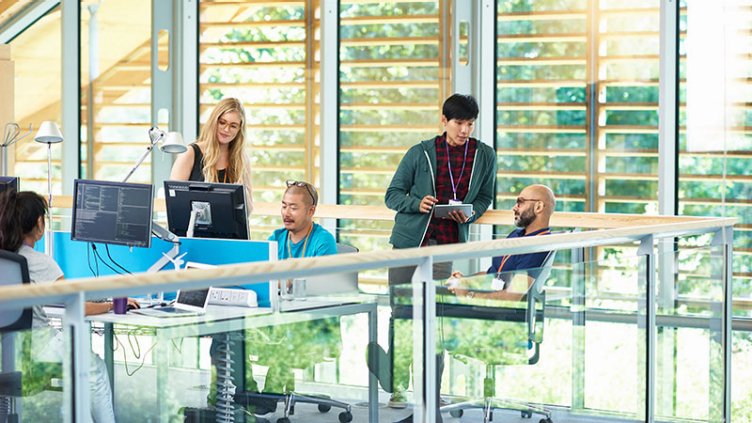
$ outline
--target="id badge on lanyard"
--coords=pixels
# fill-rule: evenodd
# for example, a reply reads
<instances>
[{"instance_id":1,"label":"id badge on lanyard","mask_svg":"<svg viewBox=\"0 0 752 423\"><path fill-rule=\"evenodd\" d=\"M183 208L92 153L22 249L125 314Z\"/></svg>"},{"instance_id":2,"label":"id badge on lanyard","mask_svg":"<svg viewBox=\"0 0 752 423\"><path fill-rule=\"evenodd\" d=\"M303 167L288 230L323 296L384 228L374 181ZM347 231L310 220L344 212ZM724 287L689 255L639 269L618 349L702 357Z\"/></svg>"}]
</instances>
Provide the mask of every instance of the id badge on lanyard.
<instances>
[{"instance_id":1,"label":"id badge on lanyard","mask_svg":"<svg viewBox=\"0 0 752 423\"><path fill-rule=\"evenodd\" d=\"M492 289L497 291L502 290L505 288L505 282L501 277L501 276L497 274L492 281Z\"/></svg>"}]
</instances>

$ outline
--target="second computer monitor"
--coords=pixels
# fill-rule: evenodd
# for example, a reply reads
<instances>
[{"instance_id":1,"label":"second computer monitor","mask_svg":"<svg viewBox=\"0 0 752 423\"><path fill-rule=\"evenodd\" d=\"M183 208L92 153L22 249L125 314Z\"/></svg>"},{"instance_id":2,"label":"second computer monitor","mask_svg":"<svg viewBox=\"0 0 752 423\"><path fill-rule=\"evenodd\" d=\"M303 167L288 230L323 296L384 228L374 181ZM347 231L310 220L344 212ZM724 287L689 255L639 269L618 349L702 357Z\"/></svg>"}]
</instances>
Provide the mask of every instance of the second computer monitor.
<instances>
[{"instance_id":1,"label":"second computer monitor","mask_svg":"<svg viewBox=\"0 0 752 423\"><path fill-rule=\"evenodd\" d=\"M141 247L150 247L151 233L153 198L153 187L149 184L125 183L76 179L74 185L74 199L71 232L71 238L74 240Z\"/></svg>"},{"instance_id":2,"label":"second computer monitor","mask_svg":"<svg viewBox=\"0 0 752 423\"><path fill-rule=\"evenodd\" d=\"M186 236L191 218L191 211L195 212L194 237L237 239L249 239L245 193L243 185L232 184L183 181L164 181L168 226L170 231L179 236Z\"/></svg>"}]
</instances>

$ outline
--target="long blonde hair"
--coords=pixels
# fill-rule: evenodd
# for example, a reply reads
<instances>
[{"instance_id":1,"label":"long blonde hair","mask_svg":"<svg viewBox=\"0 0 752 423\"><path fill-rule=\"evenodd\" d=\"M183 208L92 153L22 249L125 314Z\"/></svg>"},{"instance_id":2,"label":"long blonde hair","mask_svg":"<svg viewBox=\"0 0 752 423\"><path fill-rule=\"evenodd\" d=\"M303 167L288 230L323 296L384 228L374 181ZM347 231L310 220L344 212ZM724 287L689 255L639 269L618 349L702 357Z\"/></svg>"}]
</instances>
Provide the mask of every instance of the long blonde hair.
<instances>
[{"instance_id":1,"label":"long blonde hair","mask_svg":"<svg viewBox=\"0 0 752 423\"><path fill-rule=\"evenodd\" d=\"M239 183L245 186L247 197L249 214L253 207L250 161L245 150L245 134L246 116L242 103L236 98L225 98L216 105L207 121L202 127L198 138L196 142L204 147L202 173L206 182L218 182L216 167L220 155L219 142L217 136L218 120L225 114L229 112L236 112L241 116L240 128L234 140L229 143L229 149L228 166L226 170L227 179L231 183Z\"/></svg>"}]
</instances>

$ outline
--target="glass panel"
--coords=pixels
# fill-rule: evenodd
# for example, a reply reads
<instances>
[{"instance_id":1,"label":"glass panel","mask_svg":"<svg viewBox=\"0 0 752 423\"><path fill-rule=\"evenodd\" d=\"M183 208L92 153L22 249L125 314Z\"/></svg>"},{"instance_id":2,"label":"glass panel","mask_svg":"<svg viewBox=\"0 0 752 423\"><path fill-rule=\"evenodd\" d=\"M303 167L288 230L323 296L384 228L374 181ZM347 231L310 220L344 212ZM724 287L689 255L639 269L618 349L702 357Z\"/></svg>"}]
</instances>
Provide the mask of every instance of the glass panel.
<instances>
[{"instance_id":1,"label":"glass panel","mask_svg":"<svg viewBox=\"0 0 752 423\"><path fill-rule=\"evenodd\" d=\"M63 422L64 381L63 374L63 357L66 357L64 339L59 319L54 319L55 328L42 326L24 330L6 332L2 333L2 381L0 385L4 392L14 392L6 397L0 397L0 405L8 404L12 409L11 416L18 419L14 421L38 421ZM0 406L0 418L4 409Z\"/></svg>"},{"instance_id":2,"label":"glass panel","mask_svg":"<svg viewBox=\"0 0 752 423\"><path fill-rule=\"evenodd\" d=\"M81 23L81 56L82 60L81 91L81 113L82 131L81 160L85 176L93 179L122 181L147 147L149 142L148 131L151 125L151 2L147 0L128 1L116 0L94 5L82 0ZM151 183L151 154L128 181L146 183ZM160 38L160 43L166 42L166 38Z\"/></svg>"},{"instance_id":3,"label":"glass panel","mask_svg":"<svg viewBox=\"0 0 752 423\"><path fill-rule=\"evenodd\" d=\"M723 387L723 358L721 342L721 334L723 306L723 256L721 247L706 248L707 243L696 240L683 240L685 244L691 243L699 246L687 246L676 252L669 243L667 251L657 255L658 288L656 297L658 316L656 359L656 417L663 419L697 419L716 422L722 421ZM709 239L703 236L700 241Z\"/></svg>"}]
</instances>

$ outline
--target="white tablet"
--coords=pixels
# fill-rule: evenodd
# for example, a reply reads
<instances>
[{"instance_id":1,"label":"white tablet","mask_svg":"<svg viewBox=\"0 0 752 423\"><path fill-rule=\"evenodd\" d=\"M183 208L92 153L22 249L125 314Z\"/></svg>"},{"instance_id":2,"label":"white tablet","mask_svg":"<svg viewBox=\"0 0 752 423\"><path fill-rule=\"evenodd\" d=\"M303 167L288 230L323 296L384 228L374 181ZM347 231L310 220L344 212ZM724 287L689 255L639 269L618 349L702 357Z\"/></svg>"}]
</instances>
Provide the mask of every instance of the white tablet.
<instances>
[{"instance_id":1,"label":"white tablet","mask_svg":"<svg viewBox=\"0 0 752 423\"><path fill-rule=\"evenodd\" d=\"M447 204L440 204L434 206L433 212L435 217L442 218L448 217L449 212L457 210L461 210L466 216L470 217L472 214L472 204L457 204L453 205Z\"/></svg>"}]
</instances>

